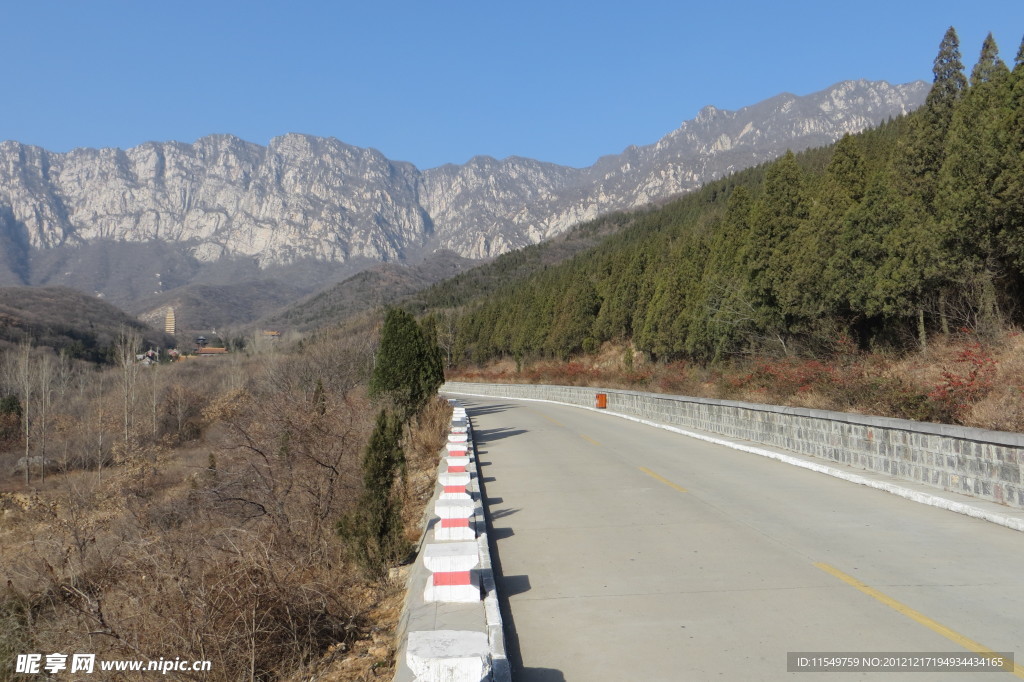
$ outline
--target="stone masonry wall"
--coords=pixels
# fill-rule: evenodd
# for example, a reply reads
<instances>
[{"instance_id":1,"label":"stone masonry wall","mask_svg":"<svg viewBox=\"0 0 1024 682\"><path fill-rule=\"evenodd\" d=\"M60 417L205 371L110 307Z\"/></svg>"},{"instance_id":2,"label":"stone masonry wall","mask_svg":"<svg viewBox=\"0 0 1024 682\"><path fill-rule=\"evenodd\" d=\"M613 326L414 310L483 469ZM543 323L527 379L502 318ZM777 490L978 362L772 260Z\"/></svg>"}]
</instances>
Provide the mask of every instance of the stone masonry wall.
<instances>
[{"instance_id":1,"label":"stone masonry wall","mask_svg":"<svg viewBox=\"0 0 1024 682\"><path fill-rule=\"evenodd\" d=\"M594 407L597 392L607 394L607 410L644 419L780 448L874 472L1024 509L1024 434L1004 432L828 411L588 387L448 382L442 392L545 400Z\"/></svg>"}]
</instances>

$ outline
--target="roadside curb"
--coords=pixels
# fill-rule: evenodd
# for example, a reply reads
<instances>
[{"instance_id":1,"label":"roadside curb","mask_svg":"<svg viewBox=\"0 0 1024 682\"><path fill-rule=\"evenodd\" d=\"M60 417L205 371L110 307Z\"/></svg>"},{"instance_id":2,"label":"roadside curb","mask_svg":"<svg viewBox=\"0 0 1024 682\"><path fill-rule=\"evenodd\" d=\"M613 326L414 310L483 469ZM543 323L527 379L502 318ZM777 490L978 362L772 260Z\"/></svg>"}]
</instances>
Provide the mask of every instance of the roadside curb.
<instances>
[{"instance_id":1,"label":"roadside curb","mask_svg":"<svg viewBox=\"0 0 1024 682\"><path fill-rule=\"evenodd\" d=\"M440 454L438 482L425 514L425 524L406 586L406 602L399 628L399 645L394 682L511 682L511 670L505 651L504 635L488 542L486 519L470 419L457 400L449 400L455 409L446 447ZM471 515L465 516L469 500L473 502ZM475 539L468 540L469 529Z\"/></svg>"}]
</instances>

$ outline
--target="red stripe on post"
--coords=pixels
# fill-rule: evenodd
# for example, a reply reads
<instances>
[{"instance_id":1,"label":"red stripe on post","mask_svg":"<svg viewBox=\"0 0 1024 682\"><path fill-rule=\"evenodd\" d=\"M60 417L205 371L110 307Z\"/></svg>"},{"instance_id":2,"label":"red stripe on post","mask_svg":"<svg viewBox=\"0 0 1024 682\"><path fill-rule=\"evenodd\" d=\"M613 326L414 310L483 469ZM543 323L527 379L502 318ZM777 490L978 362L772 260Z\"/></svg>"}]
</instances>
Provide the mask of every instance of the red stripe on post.
<instances>
[{"instance_id":1,"label":"red stripe on post","mask_svg":"<svg viewBox=\"0 0 1024 682\"><path fill-rule=\"evenodd\" d=\"M464 473L466 470L466 466L454 466L450 465L448 469L449 473Z\"/></svg>"},{"instance_id":2,"label":"red stripe on post","mask_svg":"<svg viewBox=\"0 0 1024 682\"><path fill-rule=\"evenodd\" d=\"M469 527L469 518L448 518L444 519L441 519L441 527L444 528Z\"/></svg>"},{"instance_id":3,"label":"red stripe on post","mask_svg":"<svg viewBox=\"0 0 1024 682\"><path fill-rule=\"evenodd\" d=\"M444 493L466 493L466 485L454 485L452 486L444 486Z\"/></svg>"},{"instance_id":4,"label":"red stripe on post","mask_svg":"<svg viewBox=\"0 0 1024 682\"><path fill-rule=\"evenodd\" d=\"M433 573L433 586L450 586L471 585L470 575L470 571L463 571L461 572L441 572Z\"/></svg>"}]
</instances>

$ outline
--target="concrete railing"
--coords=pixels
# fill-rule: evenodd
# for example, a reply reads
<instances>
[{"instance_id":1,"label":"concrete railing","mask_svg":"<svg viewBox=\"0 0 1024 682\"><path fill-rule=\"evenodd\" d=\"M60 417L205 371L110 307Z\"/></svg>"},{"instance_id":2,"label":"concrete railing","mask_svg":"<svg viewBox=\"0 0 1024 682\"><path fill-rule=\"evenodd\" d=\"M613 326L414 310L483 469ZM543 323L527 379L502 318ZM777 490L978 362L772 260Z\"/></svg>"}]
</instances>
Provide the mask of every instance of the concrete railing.
<instances>
[{"instance_id":1,"label":"concrete railing","mask_svg":"<svg viewBox=\"0 0 1024 682\"><path fill-rule=\"evenodd\" d=\"M587 387L448 382L441 390L447 393L541 400L595 407L597 394L605 394L607 410L646 420L780 448L826 460L1002 504L1024 510L1024 434L1012 433L820 410Z\"/></svg>"}]
</instances>

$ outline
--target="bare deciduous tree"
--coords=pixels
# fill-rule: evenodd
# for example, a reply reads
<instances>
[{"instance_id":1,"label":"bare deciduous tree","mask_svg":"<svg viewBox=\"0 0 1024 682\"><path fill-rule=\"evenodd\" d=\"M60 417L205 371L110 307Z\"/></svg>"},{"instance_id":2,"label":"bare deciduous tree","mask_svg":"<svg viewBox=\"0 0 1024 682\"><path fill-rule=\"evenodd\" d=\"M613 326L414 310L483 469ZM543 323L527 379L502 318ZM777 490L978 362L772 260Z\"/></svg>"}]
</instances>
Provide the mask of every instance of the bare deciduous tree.
<instances>
[{"instance_id":1,"label":"bare deciduous tree","mask_svg":"<svg viewBox=\"0 0 1024 682\"><path fill-rule=\"evenodd\" d=\"M122 327L118 340L114 348L116 362L120 371L121 381L121 395L123 403L123 442L126 456L130 450L132 443L132 432L134 424L134 415L136 396L136 388L140 367L136 356L142 341L142 337L137 330Z\"/></svg>"}]
</instances>

